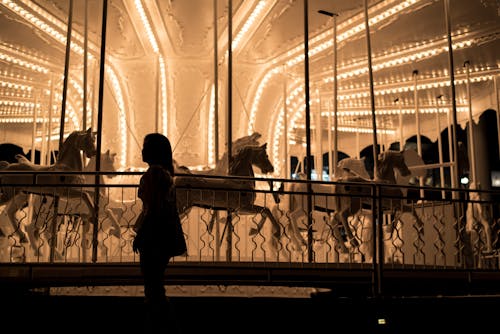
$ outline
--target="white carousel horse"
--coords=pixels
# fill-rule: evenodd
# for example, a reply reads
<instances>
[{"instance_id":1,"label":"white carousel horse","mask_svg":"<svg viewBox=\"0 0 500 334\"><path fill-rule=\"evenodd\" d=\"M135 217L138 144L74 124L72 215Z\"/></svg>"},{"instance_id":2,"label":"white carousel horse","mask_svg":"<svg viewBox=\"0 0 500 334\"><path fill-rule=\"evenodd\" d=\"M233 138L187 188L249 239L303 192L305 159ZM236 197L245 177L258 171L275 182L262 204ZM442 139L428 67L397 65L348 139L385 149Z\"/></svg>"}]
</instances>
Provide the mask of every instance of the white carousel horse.
<instances>
[{"instance_id":1,"label":"white carousel horse","mask_svg":"<svg viewBox=\"0 0 500 334\"><path fill-rule=\"evenodd\" d=\"M232 144L232 156L238 155L241 150L246 147L251 146L257 147L261 145L259 141L261 134L257 132L255 132L250 135L241 137L235 140ZM202 171L203 172L191 171L187 168L188 173L208 175L218 175L223 176L228 175L228 165L227 152L224 152L222 158L218 160L216 164L214 169ZM280 199L278 194L273 189L272 181L269 181L270 190L272 191L273 198L276 203L278 203ZM210 232L216 219L216 213L215 209L210 220L208 227Z\"/></svg>"},{"instance_id":2,"label":"white carousel horse","mask_svg":"<svg viewBox=\"0 0 500 334\"><path fill-rule=\"evenodd\" d=\"M255 184L253 166L258 167L263 174L273 173L274 168L270 161L266 151L267 144L257 146L253 145L241 147L238 152L234 155L229 163L229 175L234 176L248 177L248 180L240 179L223 179L203 177L187 174L176 174L175 179L177 201L179 212L182 217L188 214L192 207L196 207L207 208L216 211L228 211L232 215L236 215L261 214L261 225L267 218L271 221L273 229L272 234L271 246L273 250L277 249L277 243L281 234L281 229L279 223L275 218L269 208L255 204L256 196L255 191Z\"/></svg>"},{"instance_id":3,"label":"white carousel horse","mask_svg":"<svg viewBox=\"0 0 500 334\"><path fill-rule=\"evenodd\" d=\"M282 209L277 206L273 207L273 213L275 217L283 218L285 227L284 234L290 239L294 250L300 250L307 244L301 232L307 230L305 226L305 221L308 217L307 213L307 204L306 200L307 184L304 182L288 182L285 184L286 192L290 194L288 204L288 209ZM359 177L368 178L370 177L364 165L364 158L360 159L347 157L341 160L337 165L340 174L332 180L337 181L342 178L349 177ZM325 219L331 220L328 216L332 214L333 210L327 202L329 200L324 196L313 196L312 209L326 215ZM347 252L339 226L330 226L333 237L338 241L339 246L343 252ZM313 184L311 189L315 192L325 192L330 193L332 190L331 185L317 184ZM306 180L306 175L303 173L298 173L299 180ZM254 234L259 232L262 226L259 226L251 232ZM352 233L347 236L355 240ZM345 233L351 233L349 228Z\"/></svg>"},{"instance_id":4,"label":"white carousel horse","mask_svg":"<svg viewBox=\"0 0 500 334\"><path fill-rule=\"evenodd\" d=\"M23 173L4 173L0 174L0 184L1 188L0 205L6 205L5 212L14 212L14 220L11 215L9 219L20 242L28 242L26 234L22 231L20 225L15 218L15 212L24 205L26 201L24 196L18 196L16 195L29 193L61 197L80 198L93 212L93 204L89 194L83 193L72 187L61 187L61 185L68 184L81 184L85 181L81 175L69 174L63 174L67 172L82 171L83 167L82 158L80 152L83 152L88 159L96 155L95 140L95 135L90 128L86 131L74 131L66 138L58 155L57 161L54 165L45 166L28 163L14 163L0 162L0 171L25 172ZM38 172L43 172L37 176Z\"/></svg>"},{"instance_id":5,"label":"white carousel horse","mask_svg":"<svg viewBox=\"0 0 500 334\"><path fill-rule=\"evenodd\" d=\"M482 226L482 233L485 237L484 246L484 253L490 253L493 251L492 234L491 227L489 219L490 219L484 203L481 203L481 193L477 191L469 191L469 201L467 205L466 218L466 231L478 233L478 235L481 235L478 230L478 226ZM475 190L479 189L475 182L471 182L469 186L469 190Z\"/></svg>"},{"instance_id":6,"label":"white carousel horse","mask_svg":"<svg viewBox=\"0 0 500 334\"><path fill-rule=\"evenodd\" d=\"M382 186L378 195L382 197L381 206L380 210L392 217L392 221L388 228L391 235L394 227L401 220L403 213L407 213L413 216L416 223L417 228L423 228L423 223L416 213L412 210L411 206L405 205L404 198L406 190L396 187L384 186L384 184L389 185L397 185L398 174L404 179L412 174L405 161L405 151L386 151L379 154L377 161L377 167L373 180L360 177L354 177L350 176L342 179L341 182L336 184L334 192L339 196L335 196L335 212L332 218L332 224L340 222L344 227L349 228L348 218L355 216L362 216L366 219L365 224L362 228L360 239L361 240L360 251L366 262L373 258L373 246L374 239L372 233L372 189L371 184L380 184ZM341 194L346 194L346 196L341 196Z\"/></svg>"},{"instance_id":7,"label":"white carousel horse","mask_svg":"<svg viewBox=\"0 0 500 334\"><path fill-rule=\"evenodd\" d=\"M43 196L36 196L32 203L35 210L37 219L26 225L26 230L33 251L39 255L38 243L40 235L40 231L47 230L47 223L51 222L50 217L46 213L44 219L38 219L45 213L51 212L51 206L55 204L51 199ZM82 234L86 236L92 223L92 217L88 208L80 199L60 197L58 205L59 209L58 215L79 216L82 220ZM99 216L102 222L101 226L104 230L108 230L102 225L111 225L108 234L120 238L121 232L118 220L113 212L109 207L109 199L104 189L100 187ZM116 153L111 153L109 149L100 156L100 170L104 172L116 172L115 161ZM26 193L19 193L13 200L17 204L11 211L18 208L25 207L28 203L28 198ZM82 172L96 172L96 159L97 155L93 155L89 160ZM89 185L94 184L95 180L94 175L90 174L83 174L84 179L83 183ZM76 188L77 190L88 193L93 200L94 197L95 187ZM18 163L31 164L33 168L37 168L37 165L32 164L25 156L18 156ZM100 175L99 185L105 185L104 175ZM8 212L10 219L15 218L15 212ZM110 178L115 176L113 173Z\"/></svg>"},{"instance_id":8,"label":"white carousel horse","mask_svg":"<svg viewBox=\"0 0 500 334\"><path fill-rule=\"evenodd\" d=\"M363 159L345 158L340 161L338 169L341 173L334 180L337 184L313 183L311 187L313 192L312 197L312 210L326 215L327 225L335 241L340 253L348 253L349 249L345 244L345 239L354 247L360 246L360 239L362 243L370 237L365 234L371 232L366 225L361 233L366 233L359 239L353 231L353 222L370 215L361 214L363 206L368 208L372 205L370 201L371 191L370 183L379 182L390 184L403 184L395 179L394 169L399 170L398 180L409 175L410 171L404 161L404 156L408 155L414 159L416 165L422 161L414 158L412 152L387 151L379 155L375 179L371 180L365 167ZM295 249L300 250L306 243L298 227L300 218L307 219L306 194L308 185L304 182L296 182L291 184L290 209L287 217L290 225L286 229L293 242ZM397 221L400 217L401 199L396 199L390 203L384 202L386 212L388 207L397 211L394 221ZM394 190L384 190L384 195L388 196L401 197L400 188L393 188ZM353 184L343 185L337 182L353 182ZM364 249L369 246L365 243L362 247L364 252L370 253ZM352 196L338 196L344 193ZM328 196L329 193L336 196ZM345 232L345 237L341 234Z\"/></svg>"}]
</instances>

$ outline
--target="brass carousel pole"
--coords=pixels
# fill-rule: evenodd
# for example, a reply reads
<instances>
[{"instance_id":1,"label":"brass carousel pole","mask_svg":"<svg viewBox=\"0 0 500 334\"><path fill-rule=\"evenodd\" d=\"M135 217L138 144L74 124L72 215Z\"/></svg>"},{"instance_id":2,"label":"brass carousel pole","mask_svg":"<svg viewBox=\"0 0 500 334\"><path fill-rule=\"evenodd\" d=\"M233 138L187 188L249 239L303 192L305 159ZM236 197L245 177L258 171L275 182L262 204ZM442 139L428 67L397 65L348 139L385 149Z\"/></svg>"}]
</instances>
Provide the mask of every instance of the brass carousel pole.
<instances>
[{"instance_id":1,"label":"brass carousel pole","mask_svg":"<svg viewBox=\"0 0 500 334\"><path fill-rule=\"evenodd\" d=\"M453 188L457 188L459 184L460 180L458 161L458 154L457 131L458 131L457 124L458 124L457 117L456 94L455 86L454 63L452 43L451 32L450 12L449 5L449 0L444 0L445 17L446 23L447 34L448 50L449 66L450 78L451 96L452 108L451 112L452 118L452 125L453 129L452 134L453 156L453 161L452 168L454 171L454 177L451 181ZM453 194L453 198L458 198L458 193L454 191Z\"/></svg>"},{"instance_id":2,"label":"brass carousel pole","mask_svg":"<svg viewBox=\"0 0 500 334\"><path fill-rule=\"evenodd\" d=\"M376 200L377 192L372 199L372 210L373 232L373 236L377 236L377 239L374 238L373 247L373 254L379 255L373 257L373 261L374 271L372 291L375 296L381 295L382 291L382 277L381 273L384 260L384 249L382 223L383 219L382 210L378 210ZM364 0L364 13L368 64L370 91L370 98L372 122L373 148L374 176L376 175L378 167L378 156L379 150L377 141L375 101L373 78L370 34L368 12L368 1Z\"/></svg>"},{"instance_id":3,"label":"brass carousel pole","mask_svg":"<svg viewBox=\"0 0 500 334\"><path fill-rule=\"evenodd\" d=\"M52 159L51 161L52 156L51 152L52 132L52 116L54 101L54 83L55 79L53 73L51 73L50 80L50 92L49 97L48 116L48 120L47 124L48 130L47 129L48 138L46 148L47 152L46 153L46 163L51 164Z\"/></svg>"},{"instance_id":4,"label":"brass carousel pole","mask_svg":"<svg viewBox=\"0 0 500 334\"><path fill-rule=\"evenodd\" d=\"M494 89L495 93L496 105L496 110L497 130L498 142L499 156L500 154L500 98L498 90L498 85L497 83L498 75L494 75L496 76L493 79Z\"/></svg>"},{"instance_id":5,"label":"brass carousel pole","mask_svg":"<svg viewBox=\"0 0 500 334\"><path fill-rule=\"evenodd\" d=\"M226 123L227 131L227 163L228 169L227 171L229 175L230 162L232 155L232 0L228 0L228 73L227 96L227 125ZM231 214L228 210L227 215L226 225L227 229L227 249L226 251L227 261L232 261L232 225Z\"/></svg>"},{"instance_id":6,"label":"brass carousel pole","mask_svg":"<svg viewBox=\"0 0 500 334\"><path fill-rule=\"evenodd\" d=\"M448 52L451 94L452 109L451 107L452 124L453 130L451 134L453 149L453 163L451 168L454 172L454 177L451 178L452 190L452 198L458 200L460 193L454 189L458 189L460 182L460 177L459 173L460 169L458 155L458 148L457 135L458 127L457 114L456 97L455 82L454 67L453 48L451 34L451 29L449 0L444 0L444 4L445 20L447 32ZM473 251L469 234L467 232L459 218L458 234L461 252L460 251L462 258L464 267L469 268L474 265ZM461 217L466 213L462 203L454 202L454 211L456 219L457 218Z\"/></svg>"},{"instance_id":7,"label":"brass carousel pole","mask_svg":"<svg viewBox=\"0 0 500 334\"><path fill-rule=\"evenodd\" d=\"M213 0L213 18L214 30L213 34L214 44L214 107L214 122L212 131L214 140L213 144L214 154L214 159L213 163L216 164L219 158L219 139L218 116L218 50L218 24L217 20L218 16L217 5L217 0ZM217 222L215 225L215 238L216 242L215 253L216 259L219 260L220 258L220 230L219 225ZM219 213L216 210L214 213L216 221L218 220Z\"/></svg>"},{"instance_id":8,"label":"brass carousel pole","mask_svg":"<svg viewBox=\"0 0 500 334\"><path fill-rule=\"evenodd\" d=\"M102 122L103 104L104 86L105 64L106 31L107 25L107 14L108 0L103 0L102 17L101 38L100 59L100 66L99 89L98 103L97 126L97 142L96 147L97 151L96 156L96 171L100 171L100 162L102 138ZM100 177L96 172L95 177L94 206L94 210L93 217L94 221L93 228L92 251L92 261L96 263L97 259L98 233L99 226L98 221L100 184Z\"/></svg>"},{"instance_id":9,"label":"brass carousel pole","mask_svg":"<svg viewBox=\"0 0 500 334\"><path fill-rule=\"evenodd\" d=\"M442 94L436 97L437 110L436 115L437 138L438 150L438 152L440 177L440 187L444 188L445 184L445 180L443 162L443 153L442 144L441 133L440 110L440 102L442 98ZM446 196L445 193L444 189L442 189L441 192L441 196L443 200L444 200Z\"/></svg>"},{"instance_id":10,"label":"brass carousel pole","mask_svg":"<svg viewBox=\"0 0 500 334\"><path fill-rule=\"evenodd\" d=\"M87 84L88 74L87 70L88 68L88 0L85 0L84 23L84 51L83 58L84 56L83 62L84 66L83 67L83 99L82 122L82 129L85 130L87 129L87 88L88 82Z\"/></svg>"},{"instance_id":11,"label":"brass carousel pole","mask_svg":"<svg viewBox=\"0 0 500 334\"><path fill-rule=\"evenodd\" d=\"M364 9L365 27L367 48L368 68L369 73L370 95L371 116L373 133L372 132L373 142L373 147L374 169L374 176L377 169L377 162L379 150L378 146L377 137L376 115L375 112L375 98L374 91L373 74L372 67L371 44L370 31L369 26L368 11L368 7L367 0L364 0Z\"/></svg>"},{"instance_id":12,"label":"brass carousel pole","mask_svg":"<svg viewBox=\"0 0 500 334\"><path fill-rule=\"evenodd\" d=\"M290 171L291 167L290 166L289 149L288 147L289 143L288 136L288 114L287 116L288 111L287 106L287 82L286 69L286 65L283 65L283 115L284 113L283 120L283 127L284 127L283 131L284 135L283 146L285 162L284 168L284 172L285 178L290 178Z\"/></svg>"},{"instance_id":13,"label":"brass carousel pole","mask_svg":"<svg viewBox=\"0 0 500 334\"><path fill-rule=\"evenodd\" d=\"M70 0L69 5L67 32L66 42L65 61L64 74L62 96L62 101L60 121L60 125L59 142L58 150L60 153L64 140L65 124L66 106L67 94L68 82L69 64L71 49L72 20L73 12L73 0ZM54 204L53 208L54 212L52 228L52 235L56 235L57 231L57 226L58 212L59 202L58 197L54 197ZM50 262L54 261L56 242L56 238L52 238L50 242Z\"/></svg>"},{"instance_id":14,"label":"brass carousel pole","mask_svg":"<svg viewBox=\"0 0 500 334\"><path fill-rule=\"evenodd\" d=\"M333 168L333 177L330 175L330 181L332 178L338 176L337 170L338 160L338 106L337 95L338 93L337 76L337 18L338 14L322 10L319 10L318 13L329 16L333 18L333 56L334 60L333 65L333 106L334 122L333 151L333 162L331 159L331 148L329 148L329 162L334 166L329 166L329 169L331 175L331 171ZM328 131L330 137L331 130L330 124Z\"/></svg>"},{"instance_id":15,"label":"brass carousel pole","mask_svg":"<svg viewBox=\"0 0 500 334\"><path fill-rule=\"evenodd\" d=\"M415 119L417 136L416 141L417 139L417 152L420 157L424 156L422 152L421 135L421 129L420 114L418 100L418 77L419 71L414 69L413 73L414 81L414 95L415 115ZM423 176L419 176L420 196L423 200L424 196L424 191L422 188L424 185L424 181Z\"/></svg>"},{"instance_id":16,"label":"brass carousel pole","mask_svg":"<svg viewBox=\"0 0 500 334\"><path fill-rule=\"evenodd\" d=\"M308 28L308 0L304 0L304 60L305 74L304 78L305 86L305 120L306 142L306 164L305 168L307 181L311 181L312 177L311 139L310 126L311 124L310 115L309 68L309 45L308 41L309 37ZM312 200L311 196L312 190L312 186L311 182L307 182L307 234L308 262L313 262L314 260L313 248L312 219Z\"/></svg>"},{"instance_id":17,"label":"brass carousel pole","mask_svg":"<svg viewBox=\"0 0 500 334\"><path fill-rule=\"evenodd\" d=\"M66 110L66 106L68 83L69 63L70 59L71 47L72 23L73 11L73 0L70 0L69 5L68 21L66 43L65 59L64 74L62 96L62 101L60 123L59 146L59 151L61 150L64 139L65 125Z\"/></svg>"},{"instance_id":18,"label":"brass carousel pole","mask_svg":"<svg viewBox=\"0 0 500 334\"><path fill-rule=\"evenodd\" d=\"M219 156L219 139L218 116L218 97L219 95L218 88L219 83L218 82L218 26L217 21L218 17L217 4L217 0L213 0L214 10L213 8L214 32L213 36L214 38L214 130L214 163L217 163Z\"/></svg>"},{"instance_id":19,"label":"brass carousel pole","mask_svg":"<svg viewBox=\"0 0 500 334\"><path fill-rule=\"evenodd\" d=\"M463 63L466 68L466 78L468 109L469 130L468 133L469 137L470 159L470 165L471 171L470 169L469 178L473 180L469 182L469 186L473 182L475 186L475 189L479 189L479 185L477 177L476 160L475 147L474 126L474 122L472 112L472 107L470 81L470 63L468 60Z\"/></svg>"}]
</instances>

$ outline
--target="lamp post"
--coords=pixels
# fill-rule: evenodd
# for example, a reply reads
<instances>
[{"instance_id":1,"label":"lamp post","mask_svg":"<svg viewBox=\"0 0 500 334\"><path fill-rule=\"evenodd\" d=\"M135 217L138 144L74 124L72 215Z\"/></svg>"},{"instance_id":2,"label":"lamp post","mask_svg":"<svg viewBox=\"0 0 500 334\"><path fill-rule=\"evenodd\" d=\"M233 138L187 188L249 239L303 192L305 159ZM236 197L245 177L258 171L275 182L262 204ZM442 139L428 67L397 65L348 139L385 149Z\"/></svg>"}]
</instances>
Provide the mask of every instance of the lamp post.
<instances>
[{"instance_id":1,"label":"lamp post","mask_svg":"<svg viewBox=\"0 0 500 334\"><path fill-rule=\"evenodd\" d=\"M338 176L337 172L338 158L338 122L337 109L338 111L337 94L338 90L337 85L337 28L336 19L338 14L330 12L323 10L319 10L318 13L328 16L333 18L333 51L334 55L333 70L333 103L334 125L333 147L333 176L336 177ZM329 147L329 156L331 156L331 150ZM331 133L331 127L327 130ZM330 157L328 161L332 161Z\"/></svg>"}]
</instances>

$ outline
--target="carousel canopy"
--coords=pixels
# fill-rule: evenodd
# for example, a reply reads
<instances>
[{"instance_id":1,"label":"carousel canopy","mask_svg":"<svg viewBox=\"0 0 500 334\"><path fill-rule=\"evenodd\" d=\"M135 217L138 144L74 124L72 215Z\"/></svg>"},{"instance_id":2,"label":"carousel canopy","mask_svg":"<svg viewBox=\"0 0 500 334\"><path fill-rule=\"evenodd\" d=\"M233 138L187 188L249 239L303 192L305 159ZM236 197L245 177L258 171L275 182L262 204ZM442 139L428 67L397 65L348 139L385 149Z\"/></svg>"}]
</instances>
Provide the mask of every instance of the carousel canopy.
<instances>
[{"instance_id":1,"label":"carousel canopy","mask_svg":"<svg viewBox=\"0 0 500 334\"><path fill-rule=\"evenodd\" d=\"M374 0L366 1L354 0L331 1L327 0L292 1L284 0L191 0L187 1L101 0L74 1L64 0L1 0L0 8L0 142L12 142L29 148L45 143L49 134L58 140L61 115L65 115L65 132L90 127L97 129L101 111L103 146L117 152L122 166L139 164L141 136L152 131L164 132L172 139L176 159L186 165L207 165L223 154L228 137L234 139L258 131L269 144L278 171L284 154L303 155L309 129L314 152L326 152L332 145L332 130L338 130L338 150L353 156L372 142L374 125L379 143L387 145L419 134L433 139L455 119L462 126L473 116L476 121L485 109L498 109L496 78L499 72L500 5L496 0ZM99 88L101 77L104 81L101 95Z\"/></svg>"}]
</instances>

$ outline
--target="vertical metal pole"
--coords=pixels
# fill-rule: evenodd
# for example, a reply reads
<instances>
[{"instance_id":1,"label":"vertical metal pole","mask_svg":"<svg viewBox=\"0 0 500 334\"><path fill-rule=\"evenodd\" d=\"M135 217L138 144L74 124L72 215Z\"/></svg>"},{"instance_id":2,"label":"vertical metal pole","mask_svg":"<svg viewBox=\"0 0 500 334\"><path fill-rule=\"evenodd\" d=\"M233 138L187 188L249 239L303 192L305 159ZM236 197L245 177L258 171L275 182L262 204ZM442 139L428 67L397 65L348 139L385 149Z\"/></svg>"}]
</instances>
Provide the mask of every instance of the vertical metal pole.
<instances>
[{"instance_id":1,"label":"vertical metal pole","mask_svg":"<svg viewBox=\"0 0 500 334\"><path fill-rule=\"evenodd\" d=\"M316 113L316 132L315 130L317 146L316 147L316 165L315 163L317 174L317 180L323 181L323 155L322 139L321 116L321 98L319 93L319 89L316 89L316 93L318 101L318 108Z\"/></svg>"},{"instance_id":2,"label":"vertical metal pole","mask_svg":"<svg viewBox=\"0 0 500 334\"><path fill-rule=\"evenodd\" d=\"M358 131L356 131L356 158L360 159L360 153L361 149L360 146L360 132Z\"/></svg>"},{"instance_id":3,"label":"vertical metal pole","mask_svg":"<svg viewBox=\"0 0 500 334\"><path fill-rule=\"evenodd\" d=\"M305 120L306 142L306 177L308 181L312 180L312 169L311 146L311 138L310 127L311 123L310 116L310 103L309 70L309 45L308 41L309 37L308 26L308 0L304 0L304 54L304 67L305 71L304 75L305 91ZM313 240L312 229L312 201L311 197L312 189L312 183L307 181L307 218L308 216L307 225L307 237L308 259L309 263L314 261L314 257L312 245Z\"/></svg>"},{"instance_id":4,"label":"vertical metal pole","mask_svg":"<svg viewBox=\"0 0 500 334\"><path fill-rule=\"evenodd\" d=\"M284 132L283 146L284 150L285 168L284 178L290 178L290 159L288 155L288 118L287 111L288 113L287 106L287 82L286 69L286 65L283 65L283 114L284 112L283 121L284 127L283 134Z\"/></svg>"},{"instance_id":5,"label":"vertical metal pole","mask_svg":"<svg viewBox=\"0 0 500 334\"><path fill-rule=\"evenodd\" d=\"M91 125L90 123L90 128L94 129L95 116L96 108L97 110L95 99L96 101L96 95L98 95L95 91L95 87L99 86L96 83L97 77L95 69L93 72L92 70L92 99L91 104L92 108L91 111L92 111L90 119Z\"/></svg>"},{"instance_id":6,"label":"vertical metal pole","mask_svg":"<svg viewBox=\"0 0 500 334\"><path fill-rule=\"evenodd\" d=\"M448 48L449 64L450 80L451 94L452 110L451 110L453 130L452 134L453 154L453 161L452 168L453 168L455 177L452 180L452 187L457 188L460 182L458 152L457 134L458 128L456 101L455 79L454 70L454 63L452 43L451 32L451 26L449 8L449 0L444 0L445 14L447 34ZM458 198L458 192L453 192L454 199Z\"/></svg>"},{"instance_id":7,"label":"vertical metal pole","mask_svg":"<svg viewBox=\"0 0 500 334\"><path fill-rule=\"evenodd\" d=\"M498 76L496 75L493 79L495 93L496 99L496 108L497 130L498 140L499 156L500 154L500 98L498 88L497 80Z\"/></svg>"},{"instance_id":8,"label":"vertical metal pole","mask_svg":"<svg viewBox=\"0 0 500 334\"><path fill-rule=\"evenodd\" d=\"M213 20L214 30L213 34L214 52L214 116L214 122L212 131L214 131L214 140L213 144L214 154L214 163L217 164L219 157L219 146L218 109L219 105L218 100L219 95L218 88L219 83L218 82L218 20L217 0L213 0ZM217 221L219 214L217 210L214 213L216 221L215 228L215 237L216 243L215 252L216 260L220 260L220 249L221 245L220 236L220 229L219 225Z\"/></svg>"},{"instance_id":9,"label":"vertical metal pole","mask_svg":"<svg viewBox=\"0 0 500 334\"><path fill-rule=\"evenodd\" d=\"M333 49L334 53L333 74L333 102L334 124L334 138L333 136L334 143L333 168L334 176L338 177L338 130L338 98L337 63L337 17L338 15L334 13L333 16Z\"/></svg>"},{"instance_id":10,"label":"vertical metal pole","mask_svg":"<svg viewBox=\"0 0 500 334\"><path fill-rule=\"evenodd\" d=\"M402 151L405 149L403 126L403 114L401 105L401 101L399 97L393 101L397 103L399 111L399 150Z\"/></svg>"},{"instance_id":11,"label":"vertical metal pole","mask_svg":"<svg viewBox=\"0 0 500 334\"><path fill-rule=\"evenodd\" d=\"M338 14L322 10L319 10L318 12L325 15L329 16L333 18L333 52L334 56L333 67L333 102L334 124L334 130L333 159L332 163L331 145L331 138L330 134L331 130L331 124L328 125L329 129L328 131L329 137L329 148L328 152L329 156L329 162L330 180L337 176L338 154L338 118L337 114L338 108L337 95L338 91L337 80L337 25L336 21ZM329 110L329 122L331 121L330 112ZM333 176L332 173L332 165L333 163Z\"/></svg>"},{"instance_id":12,"label":"vertical metal pole","mask_svg":"<svg viewBox=\"0 0 500 334\"><path fill-rule=\"evenodd\" d=\"M35 89L33 92L34 96L33 120L32 132L31 153L31 162L35 164L36 150L36 134L37 130L38 106L38 100ZM28 198L28 214L27 218L31 223L33 215L33 195L29 193ZM39 164L42 165L44 164L44 152L43 145L44 141L42 140L42 144L40 154L40 160ZM42 137L43 139L45 136L43 129L45 123L42 118Z\"/></svg>"},{"instance_id":13,"label":"vertical metal pole","mask_svg":"<svg viewBox=\"0 0 500 334\"><path fill-rule=\"evenodd\" d=\"M455 162L454 163L453 152L453 143L452 124L450 108L448 108L447 111L447 117L448 139L448 150L449 152L448 157L450 164L450 173L451 187L454 188L455 186L455 170L453 166Z\"/></svg>"},{"instance_id":14,"label":"vertical metal pole","mask_svg":"<svg viewBox=\"0 0 500 334\"><path fill-rule=\"evenodd\" d=\"M160 63L159 59L160 55L156 53L155 62L156 73L155 98L155 126L154 131L156 132L160 132L160 128L161 128L160 124L161 118L160 116L161 112L160 100L161 88L161 76Z\"/></svg>"},{"instance_id":15,"label":"vertical metal pole","mask_svg":"<svg viewBox=\"0 0 500 334\"><path fill-rule=\"evenodd\" d=\"M31 162L35 163L35 144L36 134L38 110L37 105L38 101L35 90L34 93L34 103L33 114L32 135L31 148L32 152L31 157ZM42 158L42 156L39 157Z\"/></svg>"},{"instance_id":16,"label":"vertical metal pole","mask_svg":"<svg viewBox=\"0 0 500 334\"><path fill-rule=\"evenodd\" d=\"M100 164L102 140L102 124L103 102L105 71L105 57L106 39L107 17L108 0L103 0L101 36L100 61L99 93L98 101L97 130L98 135L97 138L96 171L100 172ZM96 263L97 259L98 233L99 226L98 221L100 185L100 175L96 173L95 176L95 183L96 187L94 193L94 216L92 249L92 261Z\"/></svg>"},{"instance_id":17,"label":"vertical metal pole","mask_svg":"<svg viewBox=\"0 0 500 334\"><path fill-rule=\"evenodd\" d=\"M73 13L73 0L70 0L69 5L68 22L66 42L65 60L64 75L62 97L62 103L60 123L59 147L59 151L61 151L64 139L65 124L66 106L67 95L69 66L70 57L71 49L72 21Z\"/></svg>"},{"instance_id":18,"label":"vertical metal pole","mask_svg":"<svg viewBox=\"0 0 500 334\"><path fill-rule=\"evenodd\" d=\"M328 119L327 117L328 123L328 163L329 177L329 181L332 181L335 174L335 170L333 161L333 157L335 152L335 149L332 153L332 112L330 106L331 105L329 102L328 107Z\"/></svg>"},{"instance_id":19,"label":"vertical metal pole","mask_svg":"<svg viewBox=\"0 0 500 334\"><path fill-rule=\"evenodd\" d=\"M436 117L436 125L437 129L436 133L437 135L438 153L440 168L439 166L440 176L440 187L444 189L444 167L442 166L443 162L443 153L441 135L440 109L440 100L441 102L442 95L440 95L436 97L437 108ZM443 189L441 192L442 199L445 199L445 192Z\"/></svg>"},{"instance_id":20,"label":"vertical metal pole","mask_svg":"<svg viewBox=\"0 0 500 334\"><path fill-rule=\"evenodd\" d=\"M40 160L39 164L46 165L47 163L47 153L46 149L47 141L47 134L46 136L47 130L47 125L46 114L47 114L44 110L43 112L41 107L40 111L40 115L42 118L41 139Z\"/></svg>"},{"instance_id":21,"label":"vertical metal pole","mask_svg":"<svg viewBox=\"0 0 500 334\"><path fill-rule=\"evenodd\" d=\"M469 129L468 133L469 137L470 161L471 161L470 165L471 169L470 175L473 180L469 182L473 182L478 190L478 183L476 165L475 143L474 130L474 122L472 112L472 107L470 81L470 63L468 60L463 64L466 68L466 86L467 90L468 110Z\"/></svg>"},{"instance_id":22,"label":"vertical metal pole","mask_svg":"<svg viewBox=\"0 0 500 334\"><path fill-rule=\"evenodd\" d=\"M88 68L88 0L85 0L84 19L84 49L83 58L84 56L83 63L83 99L82 122L82 129L85 130L87 129L87 88L88 82L87 84L88 74L87 70Z\"/></svg>"},{"instance_id":23,"label":"vertical metal pole","mask_svg":"<svg viewBox=\"0 0 500 334\"><path fill-rule=\"evenodd\" d=\"M218 116L219 108L218 100L219 96L218 70L218 21L217 0L214 0L213 3L214 9L213 7L214 33L214 87L214 141L214 150L215 164L219 159L219 130L218 126L219 118Z\"/></svg>"},{"instance_id":24,"label":"vertical metal pole","mask_svg":"<svg viewBox=\"0 0 500 334\"><path fill-rule=\"evenodd\" d=\"M377 140L375 105L373 79L371 51L371 44L368 15L368 7L367 0L364 0L364 9L365 27L367 48L368 64L370 87L370 99L372 119L373 137L373 147L374 177L375 178L377 174L378 164L378 152L379 152ZM374 287L377 287L373 291L375 295L381 295L381 270L378 266L374 273ZM381 216L381 212L378 211L376 200L372 200L372 208L373 224L377 226L382 225ZM379 257L379 266L382 266L380 259L381 257L383 260L383 237L381 233L374 233L373 237L374 241L374 245L378 242ZM375 196L379 196L377 188L374 188L376 193ZM377 229L374 226L374 230L381 230L381 228ZM376 255L378 253L374 253L374 262ZM379 214L375 213L379 212Z\"/></svg>"},{"instance_id":25,"label":"vertical metal pole","mask_svg":"<svg viewBox=\"0 0 500 334\"><path fill-rule=\"evenodd\" d=\"M371 47L371 42L369 25L368 12L368 7L367 0L364 0L364 9L365 27L367 48L368 64L369 77L370 91L370 99L372 120L373 136L373 150L374 172L374 178L377 172L378 156L379 151L377 139L376 114L375 116L375 100L373 78L372 64Z\"/></svg>"},{"instance_id":26,"label":"vertical metal pole","mask_svg":"<svg viewBox=\"0 0 500 334\"><path fill-rule=\"evenodd\" d=\"M229 173L230 164L232 153L232 18L232 0L228 0L228 82L227 121L227 143L228 175ZM227 256L227 261L232 261L232 223L231 214L228 210L226 223L227 225L227 248L226 252Z\"/></svg>"},{"instance_id":27,"label":"vertical metal pole","mask_svg":"<svg viewBox=\"0 0 500 334\"><path fill-rule=\"evenodd\" d=\"M48 131L47 152L48 164L52 163L51 162L51 157L52 125L52 114L54 101L54 82L55 78L53 73L51 73L50 84L49 104L48 109Z\"/></svg>"},{"instance_id":28,"label":"vertical metal pole","mask_svg":"<svg viewBox=\"0 0 500 334\"><path fill-rule=\"evenodd\" d=\"M418 77L419 71L414 69L413 73L414 81L414 96L415 116L415 120L417 132L417 153L421 158L423 154L422 152L421 135L421 127L420 118L418 94ZM422 198L424 198L424 191L422 188L424 185L424 180L422 176L419 176L420 196Z\"/></svg>"},{"instance_id":29,"label":"vertical metal pole","mask_svg":"<svg viewBox=\"0 0 500 334\"><path fill-rule=\"evenodd\" d=\"M228 0L228 76L227 97L228 101L227 102L227 145L228 169L229 167L229 162L231 158L232 154L232 18L232 0ZM229 169L228 172L229 175Z\"/></svg>"},{"instance_id":30,"label":"vertical metal pole","mask_svg":"<svg viewBox=\"0 0 500 334\"><path fill-rule=\"evenodd\" d=\"M60 153L64 142L65 122L66 109L67 91L68 86L69 64L71 49L70 47L71 43L72 23L73 9L73 0L70 0L69 6L68 21L67 33L66 42L65 61L64 74L63 84L62 99L62 104L60 122L59 145L58 149ZM57 224L58 211L59 203L59 198L55 196L54 200L53 213L54 211L52 234L52 238L50 244L50 262L54 262L56 244L57 242L56 238Z\"/></svg>"}]
</instances>

